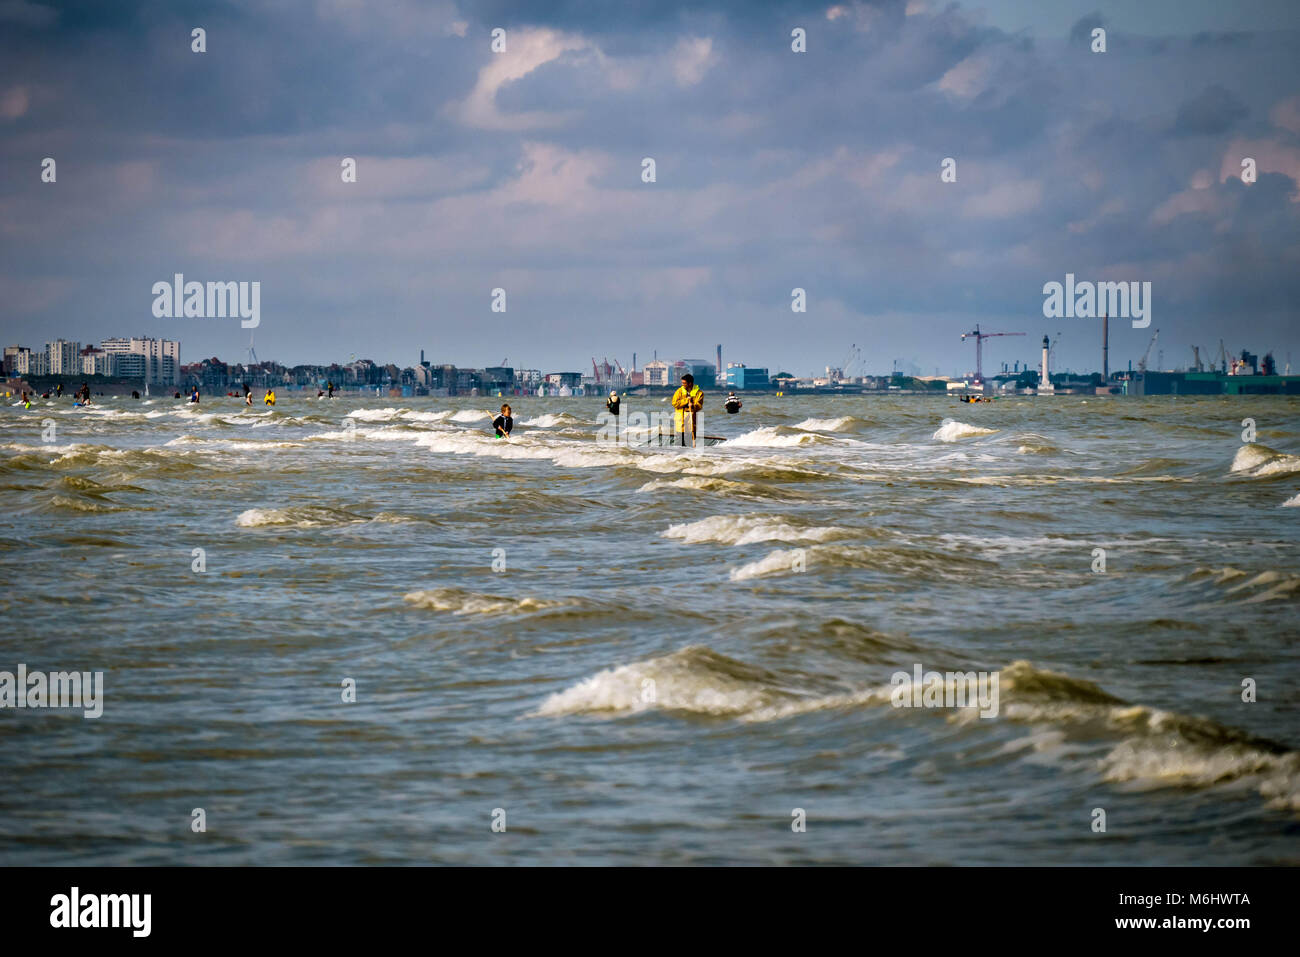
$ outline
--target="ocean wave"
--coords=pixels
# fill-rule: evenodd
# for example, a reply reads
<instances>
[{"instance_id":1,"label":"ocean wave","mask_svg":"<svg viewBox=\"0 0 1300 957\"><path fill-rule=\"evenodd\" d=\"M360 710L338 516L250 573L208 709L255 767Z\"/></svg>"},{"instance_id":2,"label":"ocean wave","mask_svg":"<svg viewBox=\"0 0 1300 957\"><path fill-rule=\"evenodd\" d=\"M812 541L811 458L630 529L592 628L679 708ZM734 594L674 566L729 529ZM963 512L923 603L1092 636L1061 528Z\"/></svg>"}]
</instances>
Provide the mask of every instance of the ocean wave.
<instances>
[{"instance_id":1,"label":"ocean wave","mask_svg":"<svg viewBox=\"0 0 1300 957\"><path fill-rule=\"evenodd\" d=\"M389 407L380 409L357 409L348 413L345 417L367 422L379 422L392 420L400 415L409 416L412 410Z\"/></svg>"},{"instance_id":2,"label":"ocean wave","mask_svg":"<svg viewBox=\"0 0 1300 957\"><path fill-rule=\"evenodd\" d=\"M1300 507L1300 493L1297 494L1288 499L1283 503L1283 507Z\"/></svg>"},{"instance_id":3,"label":"ocean wave","mask_svg":"<svg viewBox=\"0 0 1300 957\"><path fill-rule=\"evenodd\" d=\"M985 428L946 418L932 436L934 440L945 442L955 442L961 439L996 433L996 429Z\"/></svg>"},{"instance_id":4,"label":"ocean wave","mask_svg":"<svg viewBox=\"0 0 1300 957\"><path fill-rule=\"evenodd\" d=\"M1262 444L1250 443L1238 448L1231 466L1231 472L1254 478L1265 478L1289 475L1300 471L1300 456L1280 452Z\"/></svg>"},{"instance_id":5,"label":"ocean wave","mask_svg":"<svg viewBox=\"0 0 1300 957\"><path fill-rule=\"evenodd\" d=\"M807 445L830 441L824 437L810 432L802 432L798 434L788 434L780 432L780 427L768 427L759 428L727 440L727 446L732 447L791 447Z\"/></svg>"},{"instance_id":6,"label":"ocean wave","mask_svg":"<svg viewBox=\"0 0 1300 957\"><path fill-rule=\"evenodd\" d=\"M791 427L793 428L806 431L833 432L849 431L861 421L852 416L842 416L828 419L809 418Z\"/></svg>"},{"instance_id":7,"label":"ocean wave","mask_svg":"<svg viewBox=\"0 0 1300 957\"><path fill-rule=\"evenodd\" d=\"M1056 732L1056 739L1099 739L1109 751L1090 767L1104 780L1150 788L1175 786L1205 788L1240 782L1253 786L1271 807L1300 812L1300 753L1206 719L1124 702L1089 681L1035 667L1029 661L1017 660L998 671L998 712L988 717L975 702L963 707L924 709L958 725L975 726L990 720L1049 726ZM547 697L529 717L618 716L654 709L749 722L789 720L809 713L867 708L893 708L897 687L892 682L834 691L802 674L781 674L721 655L704 646L692 645L662 657L609 668ZM957 682L943 672L945 689Z\"/></svg>"},{"instance_id":8,"label":"ocean wave","mask_svg":"<svg viewBox=\"0 0 1300 957\"><path fill-rule=\"evenodd\" d=\"M474 410L461 410L453 413L450 417L450 421L457 422L474 422L487 423L495 416L486 411Z\"/></svg>"},{"instance_id":9,"label":"ocean wave","mask_svg":"<svg viewBox=\"0 0 1300 957\"><path fill-rule=\"evenodd\" d=\"M458 588L437 588L410 592L403 596L403 600L419 608L450 612L456 615L485 615L520 614L573 606L575 602L562 600L546 600L529 597L514 597L477 593Z\"/></svg>"},{"instance_id":10,"label":"ocean wave","mask_svg":"<svg viewBox=\"0 0 1300 957\"><path fill-rule=\"evenodd\" d=\"M1187 576L1186 580L1190 582L1203 582L1215 588L1215 597L1233 604L1251 605L1276 600L1293 600L1300 589L1300 576L1272 569L1254 574L1229 566L1217 569L1202 567L1196 569Z\"/></svg>"},{"instance_id":11,"label":"ocean wave","mask_svg":"<svg viewBox=\"0 0 1300 957\"><path fill-rule=\"evenodd\" d=\"M537 417L523 420L518 423L522 426L545 429L560 426L585 424L582 420L566 413L552 414L548 413Z\"/></svg>"},{"instance_id":12,"label":"ocean wave","mask_svg":"<svg viewBox=\"0 0 1300 957\"><path fill-rule=\"evenodd\" d=\"M720 515L688 523L672 525L662 533L662 537L680 539L686 544L715 543L737 546L771 541L796 542L821 542L854 534L851 530L837 526L799 526L780 516L768 515Z\"/></svg>"},{"instance_id":13,"label":"ocean wave","mask_svg":"<svg viewBox=\"0 0 1300 957\"><path fill-rule=\"evenodd\" d=\"M1017 660L1000 671L1001 713L1010 721L1053 724L1081 737L1101 732L1123 738L1099 763L1103 780L1152 787L1184 786L1202 788L1242 781L1253 785L1272 807L1300 812L1300 753L1206 719L1125 702L1102 691L1095 684L1033 667L1028 661Z\"/></svg>"},{"instance_id":14,"label":"ocean wave","mask_svg":"<svg viewBox=\"0 0 1300 957\"><path fill-rule=\"evenodd\" d=\"M109 504L104 501L87 500L86 498L72 498L64 496L55 495L47 503L48 509L56 511L70 511L94 513L112 513L133 510L129 507Z\"/></svg>"},{"instance_id":15,"label":"ocean wave","mask_svg":"<svg viewBox=\"0 0 1300 957\"><path fill-rule=\"evenodd\" d=\"M656 479L646 483L637 489L638 493L646 493L679 490L689 490L742 498L769 498L788 497L789 493L777 494L773 491L751 483L739 482L719 477L687 475L676 479Z\"/></svg>"},{"instance_id":16,"label":"ocean wave","mask_svg":"<svg viewBox=\"0 0 1300 957\"><path fill-rule=\"evenodd\" d=\"M1019 438L1019 444L1017 450L1018 454L1057 454L1062 450L1048 438L1034 433L1023 433Z\"/></svg>"},{"instance_id":17,"label":"ocean wave","mask_svg":"<svg viewBox=\"0 0 1300 957\"><path fill-rule=\"evenodd\" d=\"M237 517L235 524L240 527L248 528L271 527L315 527L346 524L365 521L365 518L342 509L314 506L294 506L282 509L270 508L255 508L246 510Z\"/></svg>"}]
</instances>

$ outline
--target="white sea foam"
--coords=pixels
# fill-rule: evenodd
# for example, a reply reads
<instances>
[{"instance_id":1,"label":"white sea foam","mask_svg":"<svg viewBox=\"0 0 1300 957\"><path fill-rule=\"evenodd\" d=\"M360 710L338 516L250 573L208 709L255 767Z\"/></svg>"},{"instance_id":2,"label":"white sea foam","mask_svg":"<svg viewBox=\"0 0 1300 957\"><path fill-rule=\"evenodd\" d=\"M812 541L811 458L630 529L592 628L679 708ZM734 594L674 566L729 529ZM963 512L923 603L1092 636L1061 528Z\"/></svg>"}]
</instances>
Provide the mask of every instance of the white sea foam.
<instances>
[{"instance_id":1,"label":"white sea foam","mask_svg":"<svg viewBox=\"0 0 1300 957\"><path fill-rule=\"evenodd\" d=\"M835 432L848 430L857 420L850 415L827 419L809 418L797 424L792 428L808 431Z\"/></svg>"},{"instance_id":2,"label":"white sea foam","mask_svg":"<svg viewBox=\"0 0 1300 957\"><path fill-rule=\"evenodd\" d=\"M1243 446L1237 450L1230 471L1252 477L1265 477L1295 473L1300 470L1300 456L1280 452L1264 445L1252 443Z\"/></svg>"},{"instance_id":3,"label":"white sea foam","mask_svg":"<svg viewBox=\"0 0 1300 957\"><path fill-rule=\"evenodd\" d=\"M403 596L403 600L417 607L438 611L445 611L457 615L492 615L524 613L563 607L574 604L568 601L535 599L530 597L513 597L475 593L456 588L437 588L410 592Z\"/></svg>"},{"instance_id":4,"label":"white sea foam","mask_svg":"<svg viewBox=\"0 0 1300 957\"><path fill-rule=\"evenodd\" d=\"M790 572L795 569L795 561L801 550L782 550L778 549L771 552L762 559L729 570L729 579L734 582L744 581L759 577ZM803 556L806 560L806 549Z\"/></svg>"},{"instance_id":5,"label":"white sea foam","mask_svg":"<svg viewBox=\"0 0 1300 957\"><path fill-rule=\"evenodd\" d=\"M519 423L521 426L545 429L563 425L581 424L582 420L566 413L552 414L547 413L534 418L523 420Z\"/></svg>"},{"instance_id":6,"label":"white sea foam","mask_svg":"<svg viewBox=\"0 0 1300 957\"><path fill-rule=\"evenodd\" d=\"M297 506L282 509L270 508L256 508L245 510L235 519L238 527L251 528L274 526L298 527L303 528L345 524L364 521L363 518L341 510L320 506Z\"/></svg>"},{"instance_id":7,"label":"white sea foam","mask_svg":"<svg viewBox=\"0 0 1300 957\"><path fill-rule=\"evenodd\" d=\"M792 435L780 433L777 427L762 427L727 440L727 445L731 447L792 447L813 444L823 439L819 436L810 432Z\"/></svg>"},{"instance_id":8,"label":"white sea foam","mask_svg":"<svg viewBox=\"0 0 1300 957\"><path fill-rule=\"evenodd\" d=\"M954 442L967 438L996 433L996 429L985 428L946 418L932 436L934 440L945 442Z\"/></svg>"},{"instance_id":9,"label":"white sea foam","mask_svg":"<svg viewBox=\"0 0 1300 957\"><path fill-rule=\"evenodd\" d=\"M1282 507L1300 507L1300 493L1297 494L1284 502Z\"/></svg>"},{"instance_id":10,"label":"white sea foam","mask_svg":"<svg viewBox=\"0 0 1300 957\"><path fill-rule=\"evenodd\" d=\"M445 422L455 413L451 410L443 410L436 412L425 412L409 411L404 413L401 418L408 421L438 423Z\"/></svg>"},{"instance_id":11,"label":"white sea foam","mask_svg":"<svg viewBox=\"0 0 1300 957\"><path fill-rule=\"evenodd\" d=\"M381 421L388 421L404 413L409 414L409 410L388 407L380 409L357 409L348 413L346 417L368 422Z\"/></svg>"},{"instance_id":12,"label":"white sea foam","mask_svg":"<svg viewBox=\"0 0 1300 957\"><path fill-rule=\"evenodd\" d=\"M797 526L781 516L745 515L724 515L711 517L690 523L671 525L661 537L681 539L685 544L716 543L731 545L744 545L772 541L795 542L821 542L853 534L850 530L836 526Z\"/></svg>"}]
</instances>

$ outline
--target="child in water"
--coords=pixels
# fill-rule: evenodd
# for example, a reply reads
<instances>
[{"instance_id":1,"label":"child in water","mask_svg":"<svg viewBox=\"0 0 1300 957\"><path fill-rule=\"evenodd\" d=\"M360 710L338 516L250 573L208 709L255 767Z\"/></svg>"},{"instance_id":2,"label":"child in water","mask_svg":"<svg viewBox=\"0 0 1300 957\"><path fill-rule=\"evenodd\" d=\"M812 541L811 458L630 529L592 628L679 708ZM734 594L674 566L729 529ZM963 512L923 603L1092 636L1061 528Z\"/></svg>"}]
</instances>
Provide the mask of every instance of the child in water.
<instances>
[{"instance_id":1,"label":"child in water","mask_svg":"<svg viewBox=\"0 0 1300 957\"><path fill-rule=\"evenodd\" d=\"M507 404L501 405L501 413L493 421L493 425L495 429L497 438L508 438L511 432L513 425L513 420L511 412L511 407Z\"/></svg>"}]
</instances>

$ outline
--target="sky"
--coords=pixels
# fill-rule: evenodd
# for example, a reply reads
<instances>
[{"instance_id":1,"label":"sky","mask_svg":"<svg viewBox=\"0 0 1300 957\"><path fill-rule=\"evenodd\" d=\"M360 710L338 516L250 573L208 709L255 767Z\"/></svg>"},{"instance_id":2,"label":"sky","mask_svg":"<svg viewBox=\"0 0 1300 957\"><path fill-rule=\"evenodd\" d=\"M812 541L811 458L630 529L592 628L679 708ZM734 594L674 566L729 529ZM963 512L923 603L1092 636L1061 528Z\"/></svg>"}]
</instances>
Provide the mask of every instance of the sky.
<instances>
[{"instance_id":1,"label":"sky","mask_svg":"<svg viewBox=\"0 0 1300 957\"><path fill-rule=\"evenodd\" d=\"M1111 320L1111 369L1135 363L1159 328L1150 363L1172 369L1224 348L1300 359L1300 5L1289 0L1036 0L820 2L530 0L526 2L283 0L64 2L0 0L0 333L5 345L141 334L180 339L182 360L247 358L250 334L235 318L155 318L153 284L173 279L261 283L260 325L252 332L258 357L290 364L370 359L402 366L431 362L587 372L595 359L713 358L806 375L861 352L860 373L964 374L975 367L970 329L1025 334L985 341L985 372L1015 361L1036 363L1044 333L1056 340L1056 369L1100 369L1100 320L1044 318L1044 283L1076 280L1151 282L1151 327ZM792 289L805 289L806 312L792 312ZM1256 181L1242 182L1242 159L1255 160ZM192 51L193 28L205 30L206 52ZM343 182L343 159L356 160L356 182ZM1094 29L1105 30L1106 52L1092 52ZM41 180L44 159L55 159L55 182ZM806 52L792 51L794 28L805 31ZM955 182L941 178L944 159L955 159ZM491 310L496 289L505 289L505 312ZM504 30L505 52L493 52L493 30ZM643 182L644 159L654 159L655 182Z\"/></svg>"}]
</instances>

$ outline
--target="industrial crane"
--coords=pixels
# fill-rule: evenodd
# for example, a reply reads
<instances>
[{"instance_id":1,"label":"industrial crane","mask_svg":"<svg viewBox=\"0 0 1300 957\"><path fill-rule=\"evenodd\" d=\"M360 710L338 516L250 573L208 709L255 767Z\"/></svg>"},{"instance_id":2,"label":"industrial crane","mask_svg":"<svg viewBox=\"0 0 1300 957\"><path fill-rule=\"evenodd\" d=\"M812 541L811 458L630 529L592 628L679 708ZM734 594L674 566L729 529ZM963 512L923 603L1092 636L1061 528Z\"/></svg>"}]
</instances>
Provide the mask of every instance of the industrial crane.
<instances>
[{"instance_id":1,"label":"industrial crane","mask_svg":"<svg viewBox=\"0 0 1300 957\"><path fill-rule=\"evenodd\" d=\"M840 365L842 375L847 379L852 378L852 371L855 366L861 362L861 349L856 344L852 344L849 352Z\"/></svg>"},{"instance_id":2,"label":"industrial crane","mask_svg":"<svg viewBox=\"0 0 1300 957\"><path fill-rule=\"evenodd\" d=\"M1147 368L1147 364L1150 353L1156 342L1158 337L1159 329L1157 328L1154 333L1143 356L1139 361L1138 365L1140 371L1145 372Z\"/></svg>"},{"instance_id":3,"label":"industrial crane","mask_svg":"<svg viewBox=\"0 0 1300 957\"><path fill-rule=\"evenodd\" d=\"M975 338L977 349L977 358L976 381L982 383L982 341L987 338L1006 336L1022 336L1026 334L1020 332L1012 333L981 333L978 323L973 331L960 335L963 342L969 337Z\"/></svg>"}]
</instances>

